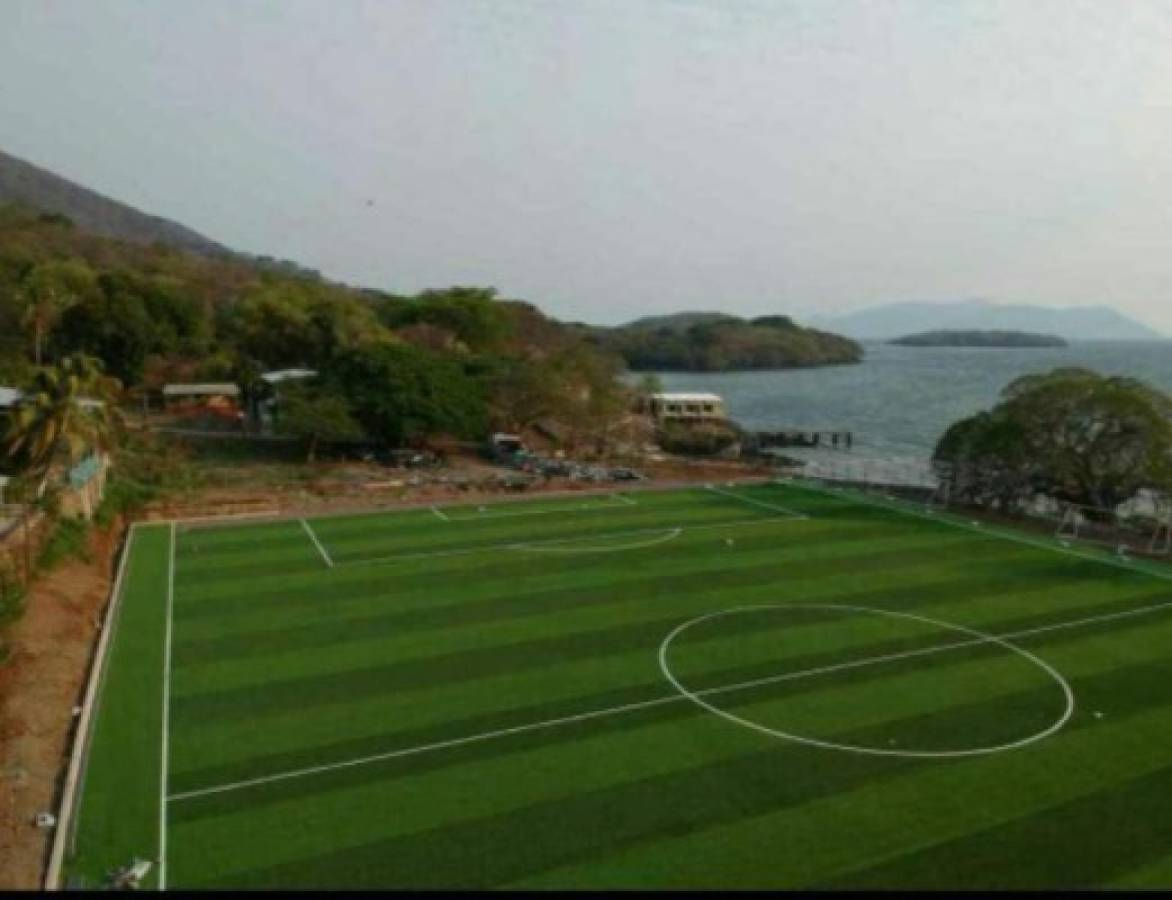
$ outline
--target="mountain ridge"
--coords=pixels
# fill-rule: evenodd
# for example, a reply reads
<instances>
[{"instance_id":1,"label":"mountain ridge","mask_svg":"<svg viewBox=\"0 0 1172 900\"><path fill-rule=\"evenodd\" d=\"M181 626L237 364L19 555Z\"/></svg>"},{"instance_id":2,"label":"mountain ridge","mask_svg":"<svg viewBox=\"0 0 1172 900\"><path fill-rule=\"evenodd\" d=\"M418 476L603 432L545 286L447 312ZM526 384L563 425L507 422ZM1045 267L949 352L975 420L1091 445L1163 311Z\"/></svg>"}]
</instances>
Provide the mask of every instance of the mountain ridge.
<instances>
[{"instance_id":1,"label":"mountain ridge","mask_svg":"<svg viewBox=\"0 0 1172 900\"><path fill-rule=\"evenodd\" d=\"M121 239L144 244L158 243L206 256L229 256L235 254L229 248L175 221L144 212L34 164L0 150L0 204L24 205L44 213L66 217L79 227L102 236Z\"/></svg>"},{"instance_id":2,"label":"mountain ridge","mask_svg":"<svg viewBox=\"0 0 1172 900\"><path fill-rule=\"evenodd\" d=\"M820 315L809 317L812 326L828 329L859 340L888 340L910 334L942 330L993 330L1020 331L1053 334L1072 341L1105 340L1164 340L1168 336L1106 305L1047 307L1029 304L999 304L981 299L938 303L912 301L880 305L840 315Z\"/></svg>"}]
</instances>

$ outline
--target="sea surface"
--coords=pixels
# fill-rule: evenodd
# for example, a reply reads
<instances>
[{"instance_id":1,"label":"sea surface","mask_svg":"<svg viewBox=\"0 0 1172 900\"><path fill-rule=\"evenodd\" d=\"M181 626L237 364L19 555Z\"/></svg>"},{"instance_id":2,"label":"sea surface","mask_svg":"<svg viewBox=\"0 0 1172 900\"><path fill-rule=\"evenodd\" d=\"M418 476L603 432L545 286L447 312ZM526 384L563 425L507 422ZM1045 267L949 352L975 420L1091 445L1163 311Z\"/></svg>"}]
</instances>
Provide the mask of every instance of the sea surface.
<instances>
[{"instance_id":1,"label":"sea surface","mask_svg":"<svg viewBox=\"0 0 1172 900\"><path fill-rule=\"evenodd\" d=\"M1004 387L1021 375L1046 372L1059 367L1085 367L1102 373L1133 376L1172 392L1172 342L1105 342L1073 344L1067 348L1017 349L900 347L882 343L866 343L866 356L861 364L810 369L727 373L658 373L666 391L709 391L722 395L732 418L750 430L850 430L856 439L853 451L785 451L807 459L814 468L858 469L861 465L913 472L925 469L935 443L951 423L994 405Z\"/></svg>"}]
</instances>

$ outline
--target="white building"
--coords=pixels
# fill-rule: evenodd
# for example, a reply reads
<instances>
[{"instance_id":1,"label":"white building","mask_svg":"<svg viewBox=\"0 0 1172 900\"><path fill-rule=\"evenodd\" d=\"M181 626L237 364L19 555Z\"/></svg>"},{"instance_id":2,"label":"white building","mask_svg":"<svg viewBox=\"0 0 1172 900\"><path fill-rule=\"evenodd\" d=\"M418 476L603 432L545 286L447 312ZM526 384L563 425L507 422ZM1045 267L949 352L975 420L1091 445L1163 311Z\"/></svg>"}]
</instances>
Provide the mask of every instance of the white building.
<instances>
[{"instance_id":1,"label":"white building","mask_svg":"<svg viewBox=\"0 0 1172 900\"><path fill-rule=\"evenodd\" d=\"M649 411L658 421L685 420L689 421L720 420L726 419L727 415L722 398L718 395L710 393L656 393L649 396Z\"/></svg>"}]
</instances>

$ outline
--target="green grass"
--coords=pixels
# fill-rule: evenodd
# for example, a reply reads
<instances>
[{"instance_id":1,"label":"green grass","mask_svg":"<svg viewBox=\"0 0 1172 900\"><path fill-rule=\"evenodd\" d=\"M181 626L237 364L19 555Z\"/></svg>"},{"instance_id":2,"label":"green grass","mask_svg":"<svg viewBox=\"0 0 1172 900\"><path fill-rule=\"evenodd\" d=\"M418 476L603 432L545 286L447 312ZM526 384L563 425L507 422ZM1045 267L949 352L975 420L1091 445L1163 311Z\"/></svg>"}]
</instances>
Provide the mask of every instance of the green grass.
<instances>
[{"instance_id":1,"label":"green grass","mask_svg":"<svg viewBox=\"0 0 1172 900\"><path fill-rule=\"evenodd\" d=\"M136 528L118 630L106 672L69 873L91 885L132 856L159 859L164 807L167 887L1006 887L1172 886L1172 821L1164 809L1172 774L1172 569L951 518L899 503L788 483L569 499L563 498L246 524ZM675 691L660 668L661 644L692 619L662 652L675 678L742 724L710 712ZM1061 685L1035 661L971 632L1004 636L1053 668L1074 692L1072 713ZM165 804L160 798L164 707L169 722ZM163 695L171 567L169 700Z\"/></svg>"}]
</instances>

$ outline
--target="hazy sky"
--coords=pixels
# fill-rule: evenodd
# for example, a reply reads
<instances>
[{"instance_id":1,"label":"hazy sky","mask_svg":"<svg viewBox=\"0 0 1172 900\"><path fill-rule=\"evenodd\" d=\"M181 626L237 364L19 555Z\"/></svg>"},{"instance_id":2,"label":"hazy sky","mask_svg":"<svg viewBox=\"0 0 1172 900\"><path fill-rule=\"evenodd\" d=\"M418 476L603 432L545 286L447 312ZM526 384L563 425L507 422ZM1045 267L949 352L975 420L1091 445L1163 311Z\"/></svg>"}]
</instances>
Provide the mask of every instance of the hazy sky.
<instances>
[{"instance_id":1,"label":"hazy sky","mask_svg":"<svg viewBox=\"0 0 1172 900\"><path fill-rule=\"evenodd\" d=\"M292 258L344 280L400 291L453 284L490 284L566 318L608 323L646 313L701 308L743 313L832 311L897 300L979 297L1053 305L1109 303L1172 333L1172 2L1128 0L907 0L86 0L0 0L0 147L143 209L175 219L237 249Z\"/></svg>"}]
</instances>

